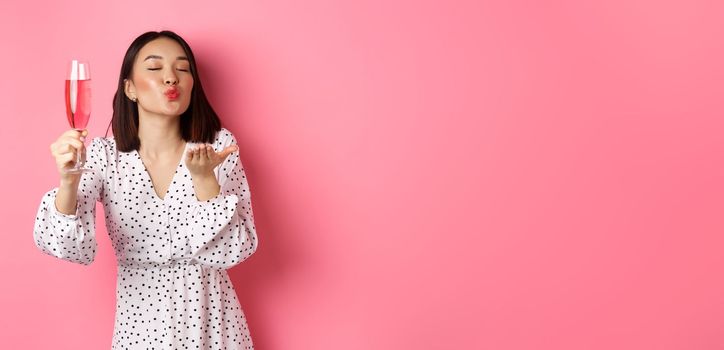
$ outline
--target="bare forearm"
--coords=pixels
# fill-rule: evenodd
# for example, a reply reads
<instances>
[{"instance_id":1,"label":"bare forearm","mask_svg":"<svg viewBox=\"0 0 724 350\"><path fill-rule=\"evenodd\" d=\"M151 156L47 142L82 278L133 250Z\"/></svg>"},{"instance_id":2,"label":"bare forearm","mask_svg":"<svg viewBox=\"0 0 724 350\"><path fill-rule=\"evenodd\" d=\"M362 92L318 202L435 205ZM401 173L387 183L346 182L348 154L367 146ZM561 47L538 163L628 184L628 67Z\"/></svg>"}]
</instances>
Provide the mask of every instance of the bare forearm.
<instances>
[{"instance_id":1,"label":"bare forearm","mask_svg":"<svg viewBox=\"0 0 724 350\"><path fill-rule=\"evenodd\" d=\"M192 176L192 180L195 192L198 200L201 201L205 201L212 198L216 196L220 193L220 187L216 178L213 172L209 172L211 173L203 175Z\"/></svg>"},{"instance_id":2,"label":"bare forearm","mask_svg":"<svg viewBox=\"0 0 724 350\"><path fill-rule=\"evenodd\" d=\"M55 203L56 209L61 213L71 215L75 215L77 206L77 192L79 184L79 181L71 181L61 180L56 196Z\"/></svg>"}]
</instances>

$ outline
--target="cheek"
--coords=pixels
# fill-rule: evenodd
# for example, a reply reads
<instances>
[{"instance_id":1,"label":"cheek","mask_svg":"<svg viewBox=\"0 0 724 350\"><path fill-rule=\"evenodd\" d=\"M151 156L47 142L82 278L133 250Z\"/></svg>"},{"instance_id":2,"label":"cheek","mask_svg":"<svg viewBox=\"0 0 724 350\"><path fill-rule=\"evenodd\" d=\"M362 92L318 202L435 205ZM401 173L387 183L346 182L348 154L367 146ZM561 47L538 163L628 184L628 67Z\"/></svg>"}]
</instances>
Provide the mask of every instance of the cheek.
<instances>
[{"instance_id":1,"label":"cheek","mask_svg":"<svg viewBox=\"0 0 724 350\"><path fill-rule=\"evenodd\" d=\"M143 91L149 90L155 88L158 84L155 79L149 78L151 77L145 77L141 76L134 79L134 81L135 85L138 90Z\"/></svg>"},{"instance_id":2,"label":"cheek","mask_svg":"<svg viewBox=\"0 0 724 350\"><path fill-rule=\"evenodd\" d=\"M187 86L186 90L189 92L186 94L189 99L194 86L193 85L193 77L190 77L183 82L185 86Z\"/></svg>"}]
</instances>

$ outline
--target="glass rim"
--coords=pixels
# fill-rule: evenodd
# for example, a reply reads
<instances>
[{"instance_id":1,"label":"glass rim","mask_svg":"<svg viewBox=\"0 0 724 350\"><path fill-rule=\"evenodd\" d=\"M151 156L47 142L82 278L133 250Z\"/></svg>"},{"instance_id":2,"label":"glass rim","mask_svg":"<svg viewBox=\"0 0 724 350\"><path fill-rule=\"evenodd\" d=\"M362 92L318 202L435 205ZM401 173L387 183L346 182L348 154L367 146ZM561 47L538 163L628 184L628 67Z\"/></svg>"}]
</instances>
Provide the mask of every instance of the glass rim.
<instances>
[{"instance_id":1,"label":"glass rim","mask_svg":"<svg viewBox=\"0 0 724 350\"><path fill-rule=\"evenodd\" d=\"M90 67L88 60L75 58L77 59L70 59L67 64L66 75L66 80L91 80Z\"/></svg>"}]
</instances>

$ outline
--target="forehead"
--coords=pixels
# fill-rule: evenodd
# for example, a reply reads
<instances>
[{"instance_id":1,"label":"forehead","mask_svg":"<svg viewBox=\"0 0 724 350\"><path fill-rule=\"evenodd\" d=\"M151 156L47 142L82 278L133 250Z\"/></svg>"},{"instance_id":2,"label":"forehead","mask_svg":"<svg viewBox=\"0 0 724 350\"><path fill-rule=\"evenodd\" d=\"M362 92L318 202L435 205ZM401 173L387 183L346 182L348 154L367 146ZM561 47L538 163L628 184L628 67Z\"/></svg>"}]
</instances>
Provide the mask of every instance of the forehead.
<instances>
[{"instance_id":1,"label":"forehead","mask_svg":"<svg viewBox=\"0 0 724 350\"><path fill-rule=\"evenodd\" d=\"M143 62L150 55L163 57L164 60L174 61L177 57L186 55L181 45L175 41L169 38L162 37L153 40L144 45L139 52L136 58L136 62Z\"/></svg>"}]
</instances>

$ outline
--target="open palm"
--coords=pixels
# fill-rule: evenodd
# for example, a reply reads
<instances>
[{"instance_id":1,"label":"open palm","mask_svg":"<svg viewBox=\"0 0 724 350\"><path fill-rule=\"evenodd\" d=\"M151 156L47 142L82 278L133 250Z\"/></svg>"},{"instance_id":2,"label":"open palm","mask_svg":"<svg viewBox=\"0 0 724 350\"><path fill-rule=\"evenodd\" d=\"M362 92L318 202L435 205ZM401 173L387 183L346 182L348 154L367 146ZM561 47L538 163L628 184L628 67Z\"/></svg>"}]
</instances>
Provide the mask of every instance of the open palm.
<instances>
[{"instance_id":1,"label":"open palm","mask_svg":"<svg viewBox=\"0 0 724 350\"><path fill-rule=\"evenodd\" d=\"M186 165L192 176L200 175L204 175L212 173L214 168L220 164L232 153L238 150L238 145L230 145L220 152L216 152L210 144L202 144L202 145L194 146L186 152Z\"/></svg>"}]
</instances>

